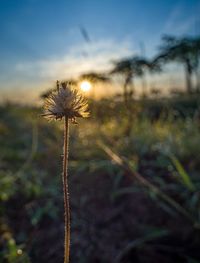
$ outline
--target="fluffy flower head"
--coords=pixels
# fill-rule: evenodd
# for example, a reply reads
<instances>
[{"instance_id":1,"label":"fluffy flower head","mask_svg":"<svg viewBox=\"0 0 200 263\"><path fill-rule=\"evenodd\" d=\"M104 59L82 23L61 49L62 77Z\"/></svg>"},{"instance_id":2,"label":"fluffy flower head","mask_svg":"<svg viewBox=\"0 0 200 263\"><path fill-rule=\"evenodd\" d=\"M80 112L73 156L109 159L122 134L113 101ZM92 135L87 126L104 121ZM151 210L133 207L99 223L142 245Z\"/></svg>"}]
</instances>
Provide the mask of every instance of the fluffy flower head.
<instances>
[{"instance_id":1,"label":"fluffy flower head","mask_svg":"<svg viewBox=\"0 0 200 263\"><path fill-rule=\"evenodd\" d=\"M89 113L88 110L88 106L87 102L78 91L65 82L61 83L57 82L57 91L52 92L45 100L44 107L44 112L43 116L50 120L55 119L55 120L64 118L65 117L69 118L74 123L76 123L76 117L88 117Z\"/></svg>"}]
</instances>

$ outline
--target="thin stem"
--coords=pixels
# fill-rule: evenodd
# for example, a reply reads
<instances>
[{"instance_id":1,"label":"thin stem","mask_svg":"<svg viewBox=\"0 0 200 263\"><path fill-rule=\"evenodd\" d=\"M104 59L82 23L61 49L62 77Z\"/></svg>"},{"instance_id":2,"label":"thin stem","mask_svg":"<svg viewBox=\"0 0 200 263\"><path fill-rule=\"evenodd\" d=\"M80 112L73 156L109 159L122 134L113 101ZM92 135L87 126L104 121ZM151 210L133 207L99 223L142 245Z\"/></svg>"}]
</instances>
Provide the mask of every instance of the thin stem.
<instances>
[{"instance_id":1,"label":"thin stem","mask_svg":"<svg viewBox=\"0 0 200 263\"><path fill-rule=\"evenodd\" d=\"M67 117L65 117L64 124L64 136L63 155L63 182L64 202L64 216L65 228L64 247L64 263L69 263L70 241L70 210L69 203L68 184L68 175L67 171L68 165L68 155L69 135L69 121Z\"/></svg>"}]
</instances>

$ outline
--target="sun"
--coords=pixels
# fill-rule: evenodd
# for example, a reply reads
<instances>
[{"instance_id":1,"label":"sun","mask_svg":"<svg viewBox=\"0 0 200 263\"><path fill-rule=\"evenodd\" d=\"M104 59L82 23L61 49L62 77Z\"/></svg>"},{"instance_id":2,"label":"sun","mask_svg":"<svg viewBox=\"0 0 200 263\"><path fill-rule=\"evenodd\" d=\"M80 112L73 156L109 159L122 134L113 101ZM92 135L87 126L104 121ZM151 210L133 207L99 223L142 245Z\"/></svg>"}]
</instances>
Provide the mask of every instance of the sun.
<instances>
[{"instance_id":1,"label":"sun","mask_svg":"<svg viewBox=\"0 0 200 263\"><path fill-rule=\"evenodd\" d=\"M90 82L86 81L82 81L80 85L80 87L83 92L89 92L91 90L92 86Z\"/></svg>"}]
</instances>

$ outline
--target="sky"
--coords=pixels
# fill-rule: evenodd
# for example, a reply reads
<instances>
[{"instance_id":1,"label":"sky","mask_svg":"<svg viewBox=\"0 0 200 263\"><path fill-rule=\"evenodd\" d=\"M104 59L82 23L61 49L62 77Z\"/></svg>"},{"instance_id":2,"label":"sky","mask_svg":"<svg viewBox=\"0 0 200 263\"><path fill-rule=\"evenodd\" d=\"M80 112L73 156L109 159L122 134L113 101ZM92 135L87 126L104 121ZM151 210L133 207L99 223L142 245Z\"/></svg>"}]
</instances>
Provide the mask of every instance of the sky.
<instances>
[{"instance_id":1,"label":"sky","mask_svg":"<svg viewBox=\"0 0 200 263\"><path fill-rule=\"evenodd\" d=\"M165 34L170 34L178 36L187 35L200 35L200 0L78 0L0 0L0 33L1 37L0 44L0 91L1 97L6 98L10 96L20 97L26 93L35 98L43 90L52 86L57 79L65 79L78 76L78 74L94 70L99 71L109 69L112 65L113 61L136 54L142 54L152 58L156 53L160 44L161 37Z\"/></svg>"}]
</instances>

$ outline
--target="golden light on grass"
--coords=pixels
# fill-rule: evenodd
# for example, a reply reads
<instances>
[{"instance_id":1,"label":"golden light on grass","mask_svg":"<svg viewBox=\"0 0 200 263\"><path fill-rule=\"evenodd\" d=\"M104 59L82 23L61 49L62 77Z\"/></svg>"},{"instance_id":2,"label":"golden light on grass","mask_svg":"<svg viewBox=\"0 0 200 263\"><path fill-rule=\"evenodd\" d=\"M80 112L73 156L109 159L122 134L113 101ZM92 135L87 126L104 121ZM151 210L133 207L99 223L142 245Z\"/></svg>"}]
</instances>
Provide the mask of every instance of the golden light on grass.
<instances>
[{"instance_id":1,"label":"golden light on grass","mask_svg":"<svg viewBox=\"0 0 200 263\"><path fill-rule=\"evenodd\" d=\"M89 92L91 90L92 86L90 82L88 81L83 81L80 83L80 87L83 92Z\"/></svg>"}]
</instances>

